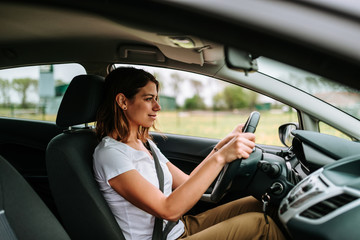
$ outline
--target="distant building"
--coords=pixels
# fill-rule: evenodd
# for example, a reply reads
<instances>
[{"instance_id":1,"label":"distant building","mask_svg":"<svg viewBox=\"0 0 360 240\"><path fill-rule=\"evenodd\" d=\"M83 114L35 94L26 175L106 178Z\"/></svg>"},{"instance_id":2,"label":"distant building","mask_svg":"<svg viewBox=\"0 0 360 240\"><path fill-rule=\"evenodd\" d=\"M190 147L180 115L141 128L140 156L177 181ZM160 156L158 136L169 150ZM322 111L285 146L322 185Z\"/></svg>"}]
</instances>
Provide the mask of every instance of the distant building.
<instances>
[{"instance_id":1,"label":"distant building","mask_svg":"<svg viewBox=\"0 0 360 240\"><path fill-rule=\"evenodd\" d=\"M43 113L46 114L57 114L58 109L60 105L62 97L64 92L62 94L58 94L58 90L55 86L54 74L53 65L42 65L40 68L39 89L40 105L43 109Z\"/></svg>"},{"instance_id":2,"label":"distant building","mask_svg":"<svg viewBox=\"0 0 360 240\"><path fill-rule=\"evenodd\" d=\"M167 111L175 111L176 109L176 99L177 98L168 96L160 95L159 96L159 102L161 106L161 109Z\"/></svg>"}]
</instances>

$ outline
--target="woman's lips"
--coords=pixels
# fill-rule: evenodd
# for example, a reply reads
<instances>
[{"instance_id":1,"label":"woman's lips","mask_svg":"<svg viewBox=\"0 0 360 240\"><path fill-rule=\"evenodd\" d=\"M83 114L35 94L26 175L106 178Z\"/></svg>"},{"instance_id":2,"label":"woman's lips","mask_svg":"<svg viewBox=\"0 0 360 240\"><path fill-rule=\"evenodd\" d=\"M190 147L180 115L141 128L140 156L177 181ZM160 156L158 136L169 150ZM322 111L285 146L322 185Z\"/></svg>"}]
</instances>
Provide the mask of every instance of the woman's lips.
<instances>
[{"instance_id":1,"label":"woman's lips","mask_svg":"<svg viewBox=\"0 0 360 240\"><path fill-rule=\"evenodd\" d=\"M156 119L157 115L149 115L150 118L155 119Z\"/></svg>"}]
</instances>

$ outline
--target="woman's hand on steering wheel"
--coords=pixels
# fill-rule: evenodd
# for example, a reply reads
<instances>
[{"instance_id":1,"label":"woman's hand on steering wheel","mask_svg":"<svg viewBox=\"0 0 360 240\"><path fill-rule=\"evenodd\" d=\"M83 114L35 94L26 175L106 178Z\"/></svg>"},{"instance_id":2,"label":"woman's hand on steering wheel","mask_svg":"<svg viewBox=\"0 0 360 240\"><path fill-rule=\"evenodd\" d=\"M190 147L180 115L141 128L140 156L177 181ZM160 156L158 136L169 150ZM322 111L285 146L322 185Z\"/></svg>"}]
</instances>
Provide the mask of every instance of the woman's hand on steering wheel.
<instances>
[{"instance_id":1,"label":"woman's hand on steering wheel","mask_svg":"<svg viewBox=\"0 0 360 240\"><path fill-rule=\"evenodd\" d=\"M245 124L240 124L226 137L215 147L220 147L219 153L223 158L224 166L219 175L211 193L210 198L212 201L217 202L223 197L227 190L230 186L232 181L236 175L241 165L242 159L249 157L255 147L255 137L254 133L258 124L260 117L260 113L255 111L250 114L250 115Z\"/></svg>"},{"instance_id":2,"label":"woman's hand on steering wheel","mask_svg":"<svg viewBox=\"0 0 360 240\"><path fill-rule=\"evenodd\" d=\"M234 128L232 132L231 132L219 142L216 146L216 148L219 150L220 149L231 140L236 136L241 133L242 133L242 130L244 126L244 124L240 124L238 125Z\"/></svg>"},{"instance_id":3,"label":"woman's hand on steering wheel","mask_svg":"<svg viewBox=\"0 0 360 240\"><path fill-rule=\"evenodd\" d=\"M229 163L237 159L245 159L249 157L255 146L255 135L252 133L239 133L238 130L238 126L235 130L225 138L224 139L224 143L226 140L226 142L219 150L218 154L222 155L224 160L224 164ZM235 132L236 129L237 132Z\"/></svg>"}]
</instances>

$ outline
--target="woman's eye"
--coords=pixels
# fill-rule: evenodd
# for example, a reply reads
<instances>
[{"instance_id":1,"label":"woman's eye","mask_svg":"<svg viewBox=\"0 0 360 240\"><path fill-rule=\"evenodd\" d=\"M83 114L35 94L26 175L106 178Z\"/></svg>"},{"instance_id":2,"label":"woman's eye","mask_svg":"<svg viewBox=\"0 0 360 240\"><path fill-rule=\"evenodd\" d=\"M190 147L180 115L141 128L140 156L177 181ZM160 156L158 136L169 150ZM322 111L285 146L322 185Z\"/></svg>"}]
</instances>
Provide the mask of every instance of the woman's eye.
<instances>
[{"instance_id":1,"label":"woman's eye","mask_svg":"<svg viewBox=\"0 0 360 240\"><path fill-rule=\"evenodd\" d=\"M147 98L144 100L149 101L153 100L151 99L153 98Z\"/></svg>"}]
</instances>

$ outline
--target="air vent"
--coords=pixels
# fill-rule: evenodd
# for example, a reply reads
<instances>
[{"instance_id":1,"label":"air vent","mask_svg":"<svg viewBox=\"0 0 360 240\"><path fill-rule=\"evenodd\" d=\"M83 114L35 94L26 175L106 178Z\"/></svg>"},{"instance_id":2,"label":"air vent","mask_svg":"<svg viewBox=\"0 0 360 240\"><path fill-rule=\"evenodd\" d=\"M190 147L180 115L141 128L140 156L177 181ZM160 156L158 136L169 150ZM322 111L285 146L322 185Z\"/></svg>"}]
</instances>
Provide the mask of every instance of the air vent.
<instances>
[{"instance_id":1,"label":"air vent","mask_svg":"<svg viewBox=\"0 0 360 240\"><path fill-rule=\"evenodd\" d=\"M325 216L335 210L357 199L358 198L347 194L342 194L337 196L330 198L318 203L301 213L300 216L312 219L318 219Z\"/></svg>"}]
</instances>

